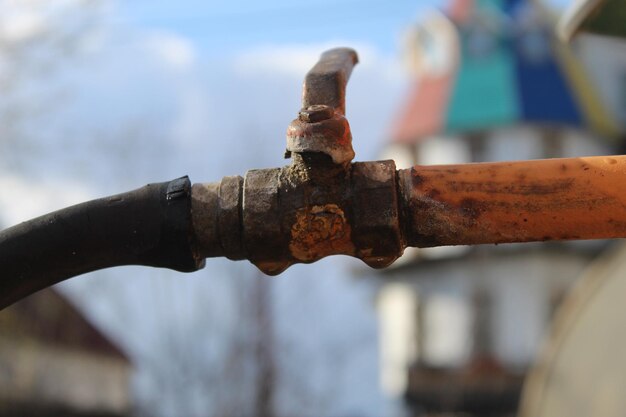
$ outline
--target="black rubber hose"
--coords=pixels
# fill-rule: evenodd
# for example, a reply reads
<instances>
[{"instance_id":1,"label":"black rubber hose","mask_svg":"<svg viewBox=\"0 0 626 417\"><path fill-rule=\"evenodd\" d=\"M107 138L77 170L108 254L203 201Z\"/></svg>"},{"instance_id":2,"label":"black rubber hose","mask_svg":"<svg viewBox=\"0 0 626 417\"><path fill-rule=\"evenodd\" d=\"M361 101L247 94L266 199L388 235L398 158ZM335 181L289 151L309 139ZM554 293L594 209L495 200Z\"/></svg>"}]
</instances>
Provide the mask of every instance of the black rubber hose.
<instances>
[{"instance_id":1,"label":"black rubber hose","mask_svg":"<svg viewBox=\"0 0 626 417\"><path fill-rule=\"evenodd\" d=\"M167 268L188 273L204 267L204 260L196 255L191 216L191 185L187 176L168 182L148 185L133 191L80 204L51 213L20 224L0 232L0 309L34 292L66 279L88 272L109 267L125 265L140 265Z\"/></svg>"}]
</instances>

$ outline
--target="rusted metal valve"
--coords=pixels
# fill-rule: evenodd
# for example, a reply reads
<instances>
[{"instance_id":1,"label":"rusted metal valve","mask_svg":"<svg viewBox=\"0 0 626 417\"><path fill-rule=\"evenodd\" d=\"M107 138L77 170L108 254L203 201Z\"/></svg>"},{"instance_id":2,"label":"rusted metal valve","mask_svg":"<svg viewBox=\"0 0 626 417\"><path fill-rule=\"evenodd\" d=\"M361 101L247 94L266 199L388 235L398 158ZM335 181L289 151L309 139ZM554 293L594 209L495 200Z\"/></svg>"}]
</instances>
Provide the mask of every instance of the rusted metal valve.
<instances>
[{"instance_id":1,"label":"rusted metal valve","mask_svg":"<svg viewBox=\"0 0 626 417\"><path fill-rule=\"evenodd\" d=\"M186 272L202 268L206 257L224 256L233 259L248 259L267 274L278 274L293 263L309 263L334 254L354 256L374 267L385 267L401 255L406 246L422 247L554 240L616 238L626 237L626 156L598 157L420 167L397 171L393 161L351 162L354 156L349 125L345 116L345 86L358 57L351 49L334 49L323 54L319 63L306 75L303 91L302 108L287 130L287 154L293 161L287 167L249 171L243 176L224 177L221 182L192 185L186 177L66 208L4 230L0 234L0 308L46 286L83 273L112 266L133 264L168 268Z\"/></svg>"},{"instance_id":2,"label":"rusted metal valve","mask_svg":"<svg viewBox=\"0 0 626 417\"><path fill-rule=\"evenodd\" d=\"M292 158L292 164L283 168L249 171L244 177L225 177L220 184L195 184L192 189L193 220L201 257L224 256L234 259L248 258L266 274L278 274L294 262L313 262L331 254L343 254L357 257L374 267L387 266L401 254L404 244L400 231L396 182L396 170L393 161L350 163L354 156L349 125L345 115L345 92L347 82L353 67L358 61L355 50L344 48L325 51L320 60L306 76L303 88L302 108L287 129L287 155Z\"/></svg>"},{"instance_id":3,"label":"rusted metal valve","mask_svg":"<svg viewBox=\"0 0 626 417\"><path fill-rule=\"evenodd\" d=\"M339 254L354 256L374 267L385 267L400 256L406 246L424 247L473 244L626 237L626 157L620 156L438 166L416 166L410 169L397 171L393 161L349 163L354 156L349 126L345 116L345 86L353 66L357 61L356 53L349 49L334 49L323 54L320 61L306 76L303 91L303 109L287 129L287 149L293 164L283 168L249 171L245 177L225 177L221 183L194 185L192 191L193 222L201 257L226 256L232 259L247 258L267 274L277 274L295 262L313 262L328 255Z\"/></svg>"}]
</instances>

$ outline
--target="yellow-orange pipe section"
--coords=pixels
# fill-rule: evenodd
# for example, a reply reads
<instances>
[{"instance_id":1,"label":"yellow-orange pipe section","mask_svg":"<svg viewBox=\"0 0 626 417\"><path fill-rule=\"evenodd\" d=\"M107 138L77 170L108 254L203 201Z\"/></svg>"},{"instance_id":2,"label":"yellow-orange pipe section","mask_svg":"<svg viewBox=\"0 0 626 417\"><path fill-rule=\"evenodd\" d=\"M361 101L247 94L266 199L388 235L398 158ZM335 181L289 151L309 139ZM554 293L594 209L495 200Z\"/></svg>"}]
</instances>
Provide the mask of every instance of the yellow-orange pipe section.
<instances>
[{"instance_id":1,"label":"yellow-orange pipe section","mask_svg":"<svg viewBox=\"0 0 626 417\"><path fill-rule=\"evenodd\" d=\"M401 199L404 203L404 230L408 245L420 247L493 243L580 239L593 239L626 237L626 156L607 156L509 162L430 166L419 166L399 171Z\"/></svg>"}]
</instances>

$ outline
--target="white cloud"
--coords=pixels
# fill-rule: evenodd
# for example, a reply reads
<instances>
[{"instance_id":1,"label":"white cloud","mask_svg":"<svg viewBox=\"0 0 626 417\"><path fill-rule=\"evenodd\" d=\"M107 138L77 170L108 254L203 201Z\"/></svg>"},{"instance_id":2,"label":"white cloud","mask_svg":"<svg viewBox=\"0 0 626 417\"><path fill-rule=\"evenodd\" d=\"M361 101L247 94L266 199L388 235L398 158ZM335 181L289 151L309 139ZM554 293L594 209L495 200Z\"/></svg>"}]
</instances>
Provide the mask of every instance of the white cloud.
<instances>
[{"instance_id":1,"label":"white cloud","mask_svg":"<svg viewBox=\"0 0 626 417\"><path fill-rule=\"evenodd\" d=\"M0 38L6 42L22 42L27 40L36 36L45 30L45 20L41 15L33 10L19 10L19 11L5 15L0 21Z\"/></svg>"},{"instance_id":2,"label":"white cloud","mask_svg":"<svg viewBox=\"0 0 626 417\"><path fill-rule=\"evenodd\" d=\"M191 41L183 37L172 33L164 32L155 32L147 35L144 41L147 49L163 62L167 64L173 69L181 71L188 70L192 68L196 61L196 51Z\"/></svg>"},{"instance_id":3,"label":"white cloud","mask_svg":"<svg viewBox=\"0 0 626 417\"><path fill-rule=\"evenodd\" d=\"M47 181L43 183L34 182L22 176L8 173L0 173L0 219L0 227L13 225L44 214L55 209L59 209L88 200L93 197L82 184L65 181Z\"/></svg>"},{"instance_id":4,"label":"white cloud","mask_svg":"<svg viewBox=\"0 0 626 417\"><path fill-rule=\"evenodd\" d=\"M340 47L349 47L356 50L359 57L359 70L376 68L382 70L381 75L394 78L403 77L404 72L400 67L398 60L384 56L380 52L370 45L358 42L337 40L339 41L326 42L318 44L282 44L258 46L238 54L235 60L235 69L243 75L256 77L270 75L294 76L302 78L320 57L321 53L329 49Z\"/></svg>"},{"instance_id":5,"label":"white cloud","mask_svg":"<svg viewBox=\"0 0 626 417\"><path fill-rule=\"evenodd\" d=\"M241 53L235 58L234 67L240 75L257 77L269 74L283 76L298 76L302 77L315 62L325 47L320 45L266 45L245 51Z\"/></svg>"},{"instance_id":6,"label":"white cloud","mask_svg":"<svg viewBox=\"0 0 626 417\"><path fill-rule=\"evenodd\" d=\"M407 75L398 59L383 54L370 45L361 43L338 41L327 43L302 45L298 44L270 45L256 47L242 52L236 56L233 62L234 76L247 84L244 93L250 95L247 104L257 102L247 114L252 111L265 116L259 117L269 128L270 122L277 123L275 114L283 114L280 124L273 130L282 138L287 125L299 108L301 84L305 75L318 59L323 51L340 46L348 46L356 50L359 56L359 63L355 68L348 84L346 96L347 104L347 113L353 132L353 141L358 160L375 158L386 137L389 126L405 90ZM260 96L267 101L266 105L258 98Z\"/></svg>"}]
</instances>

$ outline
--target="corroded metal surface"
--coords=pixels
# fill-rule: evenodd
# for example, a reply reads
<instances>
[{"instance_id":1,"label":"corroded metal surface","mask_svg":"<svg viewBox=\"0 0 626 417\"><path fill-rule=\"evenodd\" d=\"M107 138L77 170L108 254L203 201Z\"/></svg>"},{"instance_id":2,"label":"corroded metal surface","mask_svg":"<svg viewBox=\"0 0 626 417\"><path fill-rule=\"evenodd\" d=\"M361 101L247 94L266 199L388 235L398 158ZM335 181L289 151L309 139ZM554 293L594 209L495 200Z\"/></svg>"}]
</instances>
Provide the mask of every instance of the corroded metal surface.
<instances>
[{"instance_id":1,"label":"corroded metal surface","mask_svg":"<svg viewBox=\"0 0 626 417\"><path fill-rule=\"evenodd\" d=\"M399 173L401 193L406 214L404 228L408 245L421 247L451 245L626 237L626 156L613 156L439 166L417 166Z\"/></svg>"},{"instance_id":2,"label":"corroded metal surface","mask_svg":"<svg viewBox=\"0 0 626 417\"><path fill-rule=\"evenodd\" d=\"M345 254L350 255L354 254L354 246L351 240L351 227L343 210L337 204L326 204L322 206L316 205L301 208L296 211L296 219L291 227L289 249L294 258L304 262L311 262L333 254Z\"/></svg>"},{"instance_id":3,"label":"corroded metal surface","mask_svg":"<svg viewBox=\"0 0 626 417\"><path fill-rule=\"evenodd\" d=\"M191 185L187 177L70 207L0 232L4 296L0 301L0 308L24 296L67 278L109 266L138 264L192 272L204 266L204 258L223 256L233 259L248 259L267 274L276 275L294 263L311 263L329 255L342 254L356 257L373 267L385 267L399 257L407 246L421 247L557 240L626 238L626 156L616 156L439 166L419 166L396 172L394 161L353 162L350 128L345 115L345 86L357 58L353 50L339 49L326 52L307 76L303 93L303 108L288 128L288 154L293 160L287 167L249 171L244 177L225 177L218 183Z\"/></svg>"},{"instance_id":4,"label":"corroded metal surface","mask_svg":"<svg viewBox=\"0 0 626 417\"><path fill-rule=\"evenodd\" d=\"M241 226L241 217L242 189L243 179L239 176L232 176L230 177L224 177L220 184L218 191L218 208L217 229L221 238L221 245L227 258L235 260L245 258L242 245Z\"/></svg>"},{"instance_id":5,"label":"corroded metal surface","mask_svg":"<svg viewBox=\"0 0 626 417\"><path fill-rule=\"evenodd\" d=\"M358 57L355 51L349 48L336 48L324 52L317 63L307 74L304 81L302 103L304 108L315 105L327 105L335 109L342 114L345 114L345 104L346 86L354 66L358 63Z\"/></svg>"},{"instance_id":6,"label":"corroded metal surface","mask_svg":"<svg viewBox=\"0 0 626 417\"><path fill-rule=\"evenodd\" d=\"M302 118L295 119L289 126L287 130L287 150L289 154L294 153L314 152L323 153L331 157L334 163L339 164L349 162L354 158L355 154L352 147L352 139L350 127L346 118L342 115L335 112L332 118L315 122L307 122L300 119Z\"/></svg>"},{"instance_id":7,"label":"corroded metal surface","mask_svg":"<svg viewBox=\"0 0 626 417\"><path fill-rule=\"evenodd\" d=\"M386 161L364 162L352 164L351 177L352 211L355 232L353 238L356 249L356 256L372 267L379 268L388 266L402 254L405 244L400 227L400 212L397 189L397 177L394 161Z\"/></svg>"},{"instance_id":8,"label":"corroded metal surface","mask_svg":"<svg viewBox=\"0 0 626 417\"><path fill-rule=\"evenodd\" d=\"M268 169L266 170L253 170L248 172L244 178L242 210L242 229L243 243L248 259L266 273L272 275L279 273L289 265L283 258L287 240L281 228L281 212L279 208L278 189L280 169Z\"/></svg>"},{"instance_id":9,"label":"corroded metal surface","mask_svg":"<svg viewBox=\"0 0 626 417\"><path fill-rule=\"evenodd\" d=\"M345 116L345 94L347 82L354 66L359 61L356 52L348 48L335 48L324 53L317 64L306 75L303 87L302 100L302 108L297 117L289 126L287 132L287 154L313 152L326 154L337 164L343 164L351 161L355 155L352 146L352 138L349 124Z\"/></svg>"},{"instance_id":10,"label":"corroded metal surface","mask_svg":"<svg viewBox=\"0 0 626 417\"><path fill-rule=\"evenodd\" d=\"M199 256L205 258L223 256L224 252L221 246L218 230L218 192L220 183L199 183L193 185L191 191L192 196L191 201L192 226Z\"/></svg>"},{"instance_id":11,"label":"corroded metal surface","mask_svg":"<svg viewBox=\"0 0 626 417\"><path fill-rule=\"evenodd\" d=\"M393 161L350 163L353 157L350 128L345 116L345 88L352 68L357 62L356 53L348 49L335 49L325 53L306 77L303 90L303 107L287 131L287 155L292 158L292 164L283 168L249 171L243 181L238 177L226 177L220 185L194 186L194 216L209 217L194 220L200 253L209 256L227 256L232 259L247 258L267 274L276 274L295 263L310 263L329 255L340 254L357 257L372 267L385 267L399 257L407 246L424 247L454 245L626 237L626 156L580 158L439 166L416 166L411 169L396 171ZM214 233L211 239L203 235Z\"/></svg>"},{"instance_id":12,"label":"corroded metal surface","mask_svg":"<svg viewBox=\"0 0 626 417\"><path fill-rule=\"evenodd\" d=\"M244 240L244 256L268 274L277 274L292 264L313 262L326 256L338 254L354 256L374 267L386 267L400 256L406 246L421 247L558 240L619 238L626 236L626 156L598 157L434 166L416 166L411 169L396 171L393 161L379 161L337 165L325 156L313 155L295 157L294 164L280 169L249 171L244 182L241 229ZM197 198L211 203L216 198L206 198L207 187ZM220 233L220 239L234 239L237 227L233 224L234 235ZM200 214L223 217L208 210ZM212 225L211 221L203 220L194 223Z\"/></svg>"},{"instance_id":13,"label":"corroded metal surface","mask_svg":"<svg viewBox=\"0 0 626 417\"><path fill-rule=\"evenodd\" d=\"M296 155L293 164L279 169L253 170L247 173L243 181L237 181L235 177L225 177L221 184L195 184L192 191L194 226L200 253L205 256L227 256L233 259L248 259L268 275L278 274L294 263L312 263L326 256L340 254L358 257L372 267L386 267L401 254L404 247L400 229L395 165L392 160L351 164L347 166L334 164L330 158L320 154ZM240 201L237 211L223 201ZM235 258L228 247L242 248Z\"/></svg>"}]
</instances>

